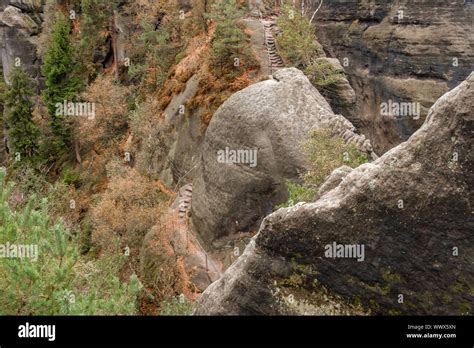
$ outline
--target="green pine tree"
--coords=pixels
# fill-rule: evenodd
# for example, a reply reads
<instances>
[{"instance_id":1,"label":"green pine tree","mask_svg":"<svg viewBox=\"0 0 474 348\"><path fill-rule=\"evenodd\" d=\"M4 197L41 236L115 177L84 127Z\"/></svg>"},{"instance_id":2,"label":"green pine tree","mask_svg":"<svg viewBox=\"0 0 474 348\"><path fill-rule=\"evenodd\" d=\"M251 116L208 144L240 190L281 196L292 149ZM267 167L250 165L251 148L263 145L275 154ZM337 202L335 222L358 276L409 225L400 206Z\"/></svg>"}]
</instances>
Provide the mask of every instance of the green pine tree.
<instances>
[{"instance_id":1,"label":"green pine tree","mask_svg":"<svg viewBox=\"0 0 474 348\"><path fill-rule=\"evenodd\" d=\"M42 68L42 72L46 79L43 99L48 109L50 120L50 126L54 136L53 147L58 151L62 152L70 149L72 142L71 126L72 120L68 120L64 115L56 113L56 103L63 103L64 100L72 102L79 90L80 81L76 74L75 53L69 37L70 28L70 24L64 16L58 15L52 31L52 39L50 45L47 50Z\"/></svg>"},{"instance_id":2,"label":"green pine tree","mask_svg":"<svg viewBox=\"0 0 474 348\"><path fill-rule=\"evenodd\" d=\"M5 104L7 108L6 119L11 154L18 159L18 153L21 159L31 159L38 154L38 141L39 131L32 119L33 105L32 98L34 94L34 82L25 70L20 67L14 67L11 72L9 77L11 84L8 88L5 97Z\"/></svg>"},{"instance_id":3,"label":"green pine tree","mask_svg":"<svg viewBox=\"0 0 474 348\"><path fill-rule=\"evenodd\" d=\"M5 183L5 171L0 171L0 315L131 315L137 312L136 304L141 285L136 275L132 275L129 282L123 283L118 277L120 270L126 262L126 257L120 251L111 256L98 259L81 259L78 240L60 221L54 222L48 212L48 204L44 198L39 205L34 195L23 208L12 209L8 202L13 191L13 183ZM22 249L22 256L18 253Z\"/></svg>"},{"instance_id":4,"label":"green pine tree","mask_svg":"<svg viewBox=\"0 0 474 348\"><path fill-rule=\"evenodd\" d=\"M212 19L217 22L215 33L212 45L212 53L211 62L215 67L219 67L222 71L234 67L235 59L240 58L245 44L245 34L238 24L238 20L243 16L242 11L239 10L236 0L218 0L212 7L212 11L207 17Z\"/></svg>"}]
</instances>

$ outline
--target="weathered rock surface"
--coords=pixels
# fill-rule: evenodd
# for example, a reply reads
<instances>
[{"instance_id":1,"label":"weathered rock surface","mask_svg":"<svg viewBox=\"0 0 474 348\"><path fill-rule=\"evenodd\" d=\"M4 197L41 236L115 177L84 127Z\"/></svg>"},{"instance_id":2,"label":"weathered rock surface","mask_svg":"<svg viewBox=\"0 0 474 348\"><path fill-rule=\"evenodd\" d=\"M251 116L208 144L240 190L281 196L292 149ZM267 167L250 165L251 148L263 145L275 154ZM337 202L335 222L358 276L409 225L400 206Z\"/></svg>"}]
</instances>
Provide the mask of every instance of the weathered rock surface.
<instances>
[{"instance_id":1,"label":"weathered rock surface","mask_svg":"<svg viewBox=\"0 0 474 348\"><path fill-rule=\"evenodd\" d=\"M198 162L200 146L202 142L203 137L199 111L193 113L185 109L180 110L197 92L200 80L198 76L194 75L187 81L185 89L174 97L168 106L165 111L166 118L165 120L166 126L176 131L169 149L164 167L161 171L161 177L164 182L170 185L177 183L184 184L184 182L191 182L193 177L194 171Z\"/></svg>"},{"instance_id":2,"label":"weathered rock surface","mask_svg":"<svg viewBox=\"0 0 474 348\"><path fill-rule=\"evenodd\" d=\"M4 2L8 3L11 5L24 11L31 12L41 12L45 2L44 0L4 0Z\"/></svg>"},{"instance_id":3,"label":"weathered rock surface","mask_svg":"<svg viewBox=\"0 0 474 348\"><path fill-rule=\"evenodd\" d=\"M474 302L474 221L472 217L474 177L473 168L474 153L472 149L474 126L474 72L465 82L440 98L432 108L422 127L406 141L373 162L360 166L347 175L337 187L328 191L316 202L278 210L264 220L257 235L241 257L228 269L220 280L214 283L204 292L197 305L196 314L286 314L292 307L278 300L278 294L284 294L293 304L306 300L319 306L318 297L322 288L343 298L343 302L361 303L373 313L450 315L472 313ZM326 246L334 243L364 245L364 256L360 262L353 258L330 258L325 254Z\"/></svg>"},{"instance_id":4,"label":"weathered rock surface","mask_svg":"<svg viewBox=\"0 0 474 348\"><path fill-rule=\"evenodd\" d=\"M256 227L261 218L271 212L274 205L287 200L286 179L297 179L300 173L308 169L301 145L315 128L329 128L336 134L341 135L348 142L352 142L363 152L370 156L372 152L370 141L354 133L354 126L341 115L335 115L326 101L312 85L302 72L294 68L280 70L274 74L274 79L260 82L236 93L219 108L211 120L201 147L202 157L194 181L192 212L192 221L202 237L209 242L221 237L228 236L240 231L248 231ZM231 158L223 164L218 161L218 153L228 151L254 151L256 163L236 163Z\"/></svg>"},{"instance_id":5,"label":"weathered rock surface","mask_svg":"<svg viewBox=\"0 0 474 348\"><path fill-rule=\"evenodd\" d=\"M0 15L0 22L4 25L10 27L14 27L26 30L30 34L37 33L38 29L38 25L34 21L28 14L24 13L18 8L11 6L7 6Z\"/></svg>"},{"instance_id":6,"label":"weathered rock surface","mask_svg":"<svg viewBox=\"0 0 474 348\"><path fill-rule=\"evenodd\" d=\"M325 182L321 186L318 191L317 196L317 197L321 197L322 195L338 186L347 175L353 170L351 167L347 166L341 166L333 171L327 178Z\"/></svg>"},{"instance_id":7,"label":"weathered rock surface","mask_svg":"<svg viewBox=\"0 0 474 348\"><path fill-rule=\"evenodd\" d=\"M319 92L324 96L331 106L335 113L341 114L351 120L357 119L356 116L356 96L354 91L345 75L345 71L340 62L337 58L320 57L315 60L317 63L321 62L324 64L329 64L336 73L340 74L340 77L322 87L318 88Z\"/></svg>"},{"instance_id":8,"label":"weathered rock surface","mask_svg":"<svg viewBox=\"0 0 474 348\"><path fill-rule=\"evenodd\" d=\"M338 58L341 62L346 58L348 65L344 67L349 76L349 80L357 95L357 110L350 120L372 141L376 153L380 154L405 140L422 125L428 110L439 97L465 79L474 68L474 36L472 32L474 13L474 3L470 1L445 1L441 0L425 1L397 0L361 0L359 1L325 1L315 17L318 38L329 56ZM380 116L380 104L389 100L400 102L416 102L421 104L421 116L418 120L411 117L388 118ZM319 4L320 0L305 0L309 15Z\"/></svg>"},{"instance_id":9,"label":"weathered rock surface","mask_svg":"<svg viewBox=\"0 0 474 348\"><path fill-rule=\"evenodd\" d=\"M41 1L17 1L12 0L8 1L3 1L0 5L0 53L5 81L8 83L8 76L17 58L21 64L34 78L38 78L39 74L39 61L37 55L38 34L41 28L41 24L42 6Z\"/></svg>"},{"instance_id":10,"label":"weathered rock surface","mask_svg":"<svg viewBox=\"0 0 474 348\"><path fill-rule=\"evenodd\" d=\"M196 94L200 80L197 75L193 75L186 83L184 90L174 95L164 112L164 116L154 123L147 137L135 137L130 151L138 153L137 166L141 170L157 176L164 184L172 189L176 189L192 182L199 161L200 147L203 140L203 129L201 119L203 109L191 110L185 106Z\"/></svg>"}]
</instances>

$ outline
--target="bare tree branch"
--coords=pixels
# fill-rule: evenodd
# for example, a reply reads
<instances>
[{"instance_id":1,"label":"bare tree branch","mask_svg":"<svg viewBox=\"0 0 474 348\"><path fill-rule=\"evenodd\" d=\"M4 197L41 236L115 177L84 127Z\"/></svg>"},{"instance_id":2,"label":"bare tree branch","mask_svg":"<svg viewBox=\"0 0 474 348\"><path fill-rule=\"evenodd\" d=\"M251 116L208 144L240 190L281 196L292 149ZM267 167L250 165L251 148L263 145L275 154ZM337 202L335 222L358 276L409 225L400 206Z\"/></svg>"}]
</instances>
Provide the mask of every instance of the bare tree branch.
<instances>
[{"instance_id":1,"label":"bare tree branch","mask_svg":"<svg viewBox=\"0 0 474 348\"><path fill-rule=\"evenodd\" d=\"M321 7L323 3L323 0L321 0L320 4L319 5L312 15L311 20L310 18L310 23L312 23L312 20L313 22L315 16Z\"/></svg>"}]
</instances>

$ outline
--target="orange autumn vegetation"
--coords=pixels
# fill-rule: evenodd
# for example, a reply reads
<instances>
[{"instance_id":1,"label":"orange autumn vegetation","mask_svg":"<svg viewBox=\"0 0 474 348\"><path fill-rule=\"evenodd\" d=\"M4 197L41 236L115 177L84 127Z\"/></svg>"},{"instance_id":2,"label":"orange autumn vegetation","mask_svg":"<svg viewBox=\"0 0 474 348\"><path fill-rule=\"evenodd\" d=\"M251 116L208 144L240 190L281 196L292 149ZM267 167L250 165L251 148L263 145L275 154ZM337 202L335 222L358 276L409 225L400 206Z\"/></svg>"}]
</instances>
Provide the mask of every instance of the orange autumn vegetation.
<instances>
[{"instance_id":1,"label":"orange autumn vegetation","mask_svg":"<svg viewBox=\"0 0 474 348\"><path fill-rule=\"evenodd\" d=\"M100 75L82 94L82 99L95 105L95 119L81 119L78 123L78 138L82 146L86 146L86 149L100 145L105 146L110 141L126 133L128 126L128 99L131 94L131 88L115 83L112 75Z\"/></svg>"},{"instance_id":2,"label":"orange autumn vegetation","mask_svg":"<svg viewBox=\"0 0 474 348\"><path fill-rule=\"evenodd\" d=\"M181 227L176 214L165 213L161 217L159 221L145 237L140 253L140 269L141 279L146 289L148 300L146 298L142 299L142 305L150 310L150 302L156 303L158 311L163 300L178 295L184 295L187 299L192 301L196 298L196 294L193 284L189 281L189 277L186 271L183 257L177 254L175 250L176 246L175 239L176 230Z\"/></svg>"},{"instance_id":3,"label":"orange autumn vegetation","mask_svg":"<svg viewBox=\"0 0 474 348\"><path fill-rule=\"evenodd\" d=\"M91 212L91 219L94 229L93 242L106 252L116 237L120 238L121 247L140 248L142 241L146 234L158 221L159 217L165 208L164 204L166 197L153 181L141 175L133 168L127 167L117 161L109 164L107 170L109 181L107 190L101 195L101 199Z\"/></svg>"}]
</instances>

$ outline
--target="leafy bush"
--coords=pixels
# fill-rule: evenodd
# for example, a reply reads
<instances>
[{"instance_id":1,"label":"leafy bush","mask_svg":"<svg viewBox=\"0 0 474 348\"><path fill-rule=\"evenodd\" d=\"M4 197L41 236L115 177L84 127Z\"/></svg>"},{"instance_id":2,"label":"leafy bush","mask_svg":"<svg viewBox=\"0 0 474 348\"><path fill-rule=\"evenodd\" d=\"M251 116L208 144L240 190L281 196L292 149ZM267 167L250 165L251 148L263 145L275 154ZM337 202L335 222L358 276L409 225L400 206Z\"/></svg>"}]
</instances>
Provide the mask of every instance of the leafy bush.
<instances>
[{"instance_id":1,"label":"leafy bush","mask_svg":"<svg viewBox=\"0 0 474 348\"><path fill-rule=\"evenodd\" d=\"M127 246L133 250L139 248L143 239L148 231L156 224L163 208L161 204L166 197L154 182L140 175L137 171L113 161L108 168L108 172L110 180L107 190L101 196L101 200L91 209L91 221L94 228L93 241L105 251L109 249L114 239L119 237L123 248Z\"/></svg>"},{"instance_id":2,"label":"leafy bush","mask_svg":"<svg viewBox=\"0 0 474 348\"><path fill-rule=\"evenodd\" d=\"M192 297L193 287L189 281L189 276L186 270L183 257L178 254L175 249L180 247L176 237L181 233L177 230L182 228L176 215L168 214L162 214L159 222L152 228L143 241L140 253L140 275L144 285L152 297L154 305L163 310L167 304L170 311L178 309L172 303L168 303L170 298L179 294L184 301L188 297Z\"/></svg>"},{"instance_id":3,"label":"leafy bush","mask_svg":"<svg viewBox=\"0 0 474 348\"><path fill-rule=\"evenodd\" d=\"M29 194L35 194L38 196L44 196L47 192L48 182L44 175L43 175L35 168L31 166L22 166L10 170L9 175L14 178L17 184L15 187L16 194L22 194L26 192Z\"/></svg>"},{"instance_id":4,"label":"leafy bush","mask_svg":"<svg viewBox=\"0 0 474 348\"><path fill-rule=\"evenodd\" d=\"M354 144L346 144L342 138L337 136L333 136L332 132L327 129L314 130L308 141L303 144L303 151L307 154L309 163L309 170L302 175L303 185L296 184L290 181L287 182L289 197L288 201L276 207L278 208L287 207L303 201L310 202L314 200L316 193L320 187L333 170L345 165L355 168L364 163L368 162L367 156L359 151Z\"/></svg>"},{"instance_id":5,"label":"leafy bush","mask_svg":"<svg viewBox=\"0 0 474 348\"><path fill-rule=\"evenodd\" d=\"M167 316L176 316L191 315L193 309L191 303L183 296L179 296L177 297L173 297L164 303L163 308L160 313L160 315Z\"/></svg>"},{"instance_id":6,"label":"leafy bush","mask_svg":"<svg viewBox=\"0 0 474 348\"><path fill-rule=\"evenodd\" d=\"M82 118L78 119L77 127L78 139L86 151L95 146L102 145L102 147L108 146L112 141L117 139L124 135L128 128L129 99L132 93L130 88L113 81L112 76L99 76L92 84L88 86L81 96L87 102L92 103L95 107L95 117L92 119Z\"/></svg>"},{"instance_id":7,"label":"leafy bush","mask_svg":"<svg viewBox=\"0 0 474 348\"><path fill-rule=\"evenodd\" d=\"M299 202L309 202L313 201L316 193L314 189L306 187L303 185L298 184L288 180L287 183L287 187L289 196L288 201L284 203L277 206L277 208L285 208L294 205Z\"/></svg>"},{"instance_id":8,"label":"leafy bush","mask_svg":"<svg viewBox=\"0 0 474 348\"><path fill-rule=\"evenodd\" d=\"M117 248L115 253L101 257L97 260L79 262L75 269L76 276L72 284L73 288L80 292L81 296L75 298L75 303L67 303L66 309L68 314L77 315L109 315L113 314L130 315L137 313L137 298L141 290L142 286L136 274L132 274L128 283L122 283L119 279L118 275L127 261L127 257Z\"/></svg>"},{"instance_id":9,"label":"leafy bush","mask_svg":"<svg viewBox=\"0 0 474 348\"><path fill-rule=\"evenodd\" d=\"M65 168L64 168L61 174L61 178L63 182L67 185L70 185L79 186L80 173L72 168L71 167L67 167Z\"/></svg>"},{"instance_id":10,"label":"leafy bush","mask_svg":"<svg viewBox=\"0 0 474 348\"><path fill-rule=\"evenodd\" d=\"M304 150L308 156L310 165L310 170L304 174L303 178L306 184L316 190L320 187L330 173L337 168L341 166L346 165L354 168L364 163L368 162L368 158L362 153L352 144L346 144L342 138L337 136L333 136L330 130L324 129L320 129L313 132L309 141L303 145Z\"/></svg>"},{"instance_id":11,"label":"leafy bush","mask_svg":"<svg viewBox=\"0 0 474 348\"><path fill-rule=\"evenodd\" d=\"M282 14L277 21L278 26L280 27L281 31L277 38L279 44L281 49L280 51L281 55L287 62L291 63L298 68L306 68L314 58L324 56L324 52L318 42L315 33L315 29L308 19L290 5L287 5L282 8Z\"/></svg>"},{"instance_id":12,"label":"leafy bush","mask_svg":"<svg viewBox=\"0 0 474 348\"><path fill-rule=\"evenodd\" d=\"M0 170L0 244L4 254L7 249L31 246L29 257L16 258L0 256L0 310L0 315L53 315L76 314L134 314L137 295L141 285L133 275L129 284L121 284L116 275L120 265L117 258L85 261L79 257L77 239L58 221L52 223L47 211L48 205L44 198L39 205L33 196L25 207L14 212L8 203L14 185L5 183L5 173Z\"/></svg>"},{"instance_id":13,"label":"leafy bush","mask_svg":"<svg viewBox=\"0 0 474 348\"><path fill-rule=\"evenodd\" d=\"M330 62L322 60L313 60L310 64L305 70L306 75L315 87L324 87L339 81L345 77L345 72L342 70L337 70Z\"/></svg>"}]
</instances>

